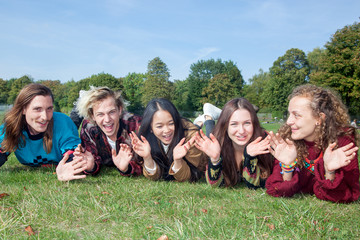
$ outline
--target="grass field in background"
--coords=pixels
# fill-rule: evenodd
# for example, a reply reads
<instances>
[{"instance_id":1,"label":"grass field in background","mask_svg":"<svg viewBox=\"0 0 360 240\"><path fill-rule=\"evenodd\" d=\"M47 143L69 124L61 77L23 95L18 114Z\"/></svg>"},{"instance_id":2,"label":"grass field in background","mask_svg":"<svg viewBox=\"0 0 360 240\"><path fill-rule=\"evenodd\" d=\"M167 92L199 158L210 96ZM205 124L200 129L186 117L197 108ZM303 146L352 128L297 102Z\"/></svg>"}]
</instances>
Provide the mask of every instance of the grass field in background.
<instances>
[{"instance_id":1,"label":"grass field in background","mask_svg":"<svg viewBox=\"0 0 360 240\"><path fill-rule=\"evenodd\" d=\"M66 183L57 181L54 168L34 168L22 166L13 155L0 170L1 194L6 193L0 200L0 239L156 239L165 234L170 239L336 239L360 239L360 201L350 204L339 204L318 200L315 196L298 194L291 198L275 198L267 195L264 190L250 190L241 184L233 188L214 188L206 184L205 180L195 183L182 183L158 181L154 182L142 177L121 177L116 169L104 168L98 176ZM280 126L273 124L263 124L267 130L275 130ZM29 225L34 233L29 236Z\"/></svg>"}]
</instances>

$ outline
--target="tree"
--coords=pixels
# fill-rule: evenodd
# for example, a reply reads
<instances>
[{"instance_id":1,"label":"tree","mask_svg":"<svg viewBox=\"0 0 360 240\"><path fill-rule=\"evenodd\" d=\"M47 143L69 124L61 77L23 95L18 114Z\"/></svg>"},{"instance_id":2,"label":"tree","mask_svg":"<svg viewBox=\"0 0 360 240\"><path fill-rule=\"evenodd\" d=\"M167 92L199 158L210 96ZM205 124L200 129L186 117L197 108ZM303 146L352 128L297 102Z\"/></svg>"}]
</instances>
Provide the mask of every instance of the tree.
<instances>
[{"instance_id":1,"label":"tree","mask_svg":"<svg viewBox=\"0 0 360 240\"><path fill-rule=\"evenodd\" d=\"M215 75L220 74L227 74L228 77L239 95L244 82L240 72L236 65L232 61L228 61L222 62L221 58L215 61L216 60L212 59L207 60L201 60L196 63L192 64L190 68L190 73L187 79L188 83L189 91L188 100L188 105L191 109L196 110L202 109L202 103L204 98L209 98L205 95L207 92L202 90L207 87L210 79L214 78Z\"/></svg>"},{"instance_id":2,"label":"tree","mask_svg":"<svg viewBox=\"0 0 360 240\"><path fill-rule=\"evenodd\" d=\"M59 106L59 101L63 98L66 93L64 90L63 86L59 80L41 80L37 82L46 86L52 91L54 98L54 105L55 111L61 111L60 104Z\"/></svg>"},{"instance_id":3,"label":"tree","mask_svg":"<svg viewBox=\"0 0 360 240\"><path fill-rule=\"evenodd\" d=\"M310 75L310 82L333 88L339 92L344 102L349 108L349 112L353 114L358 114L360 106L359 100L360 96L360 23L356 23L346 26L335 33L329 42L325 45L326 51L324 55L321 59L319 71L315 72Z\"/></svg>"},{"instance_id":4,"label":"tree","mask_svg":"<svg viewBox=\"0 0 360 240\"><path fill-rule=\"evenodd\" d=\"M7 101L8 104L13 104L17 96L22 88L27 85L31 83L33 83L33 79L29 76L25 75L17 79L12 82Z\"/></svg>"},{"instance_id":5,"label":"tree","mask_svg":"<svg viewBox=\"0 0 360 240\"><path fill-rule=\"evenodd\" d=\"M310 69L310 76L311 74L315 74L320 70L321 64L321 62L324 57L326 53L326 50L321 48L316 48L312 50L314 51L308 53L307 56L308 61Z\"/></svg>"},{"instance_id":6,"label":"tree","mask_svg":"<svg viewBox=\"0 0 360 240\"><path fill-rule=\"evenodd\" d=\"M170 74L168 69L165 63L158 57L157 57L150 61L149 61L147 69L146 79L144 83L144 88L142 98L142 102L145 107L149 101L154 98L165 98L171 100L171 93L173 88L172 84L169 80Z\"/></svg>"},{"instance_id":7,"label":"tree","mask_svg":"<svg viewBox=\"0 0 360 240\"><path fill-rule=\"evenodd\" d=\"M249 85L245 85L243 89L244 97L248 100L253 104L257 106L261 109L265 107L266 107L266 103L264 94L265 88L265 87L268 83L270 78L270 76L269 72L265 72L261 69L260 69L258 74L254 75L253 77L249 79Z\"/></svg>"},{"instance_id":8,"label":"tree","mask_svg":"<svg viewBox=\"0 0 360 240\"><path fill-rule=\"evenodd\" d=\"M134 112L139 113L140 110L142 110L142 106L141 101L143 88L145 80L146 75L141 73L129 73L123 80L123 85L124 89L123 92L123 97L128 101L130 105L127 107L130 112Z\"/></svg>"},{"instance_id":9,"label":"tree","mask_svg":"<svg viewBox=\"0 0 360 240\"><path fill-rule=\"evenodd\" d=\"M285 55L281 56L275 61L270 69L270 79L266 87L264 95L266 102L272 110L276 111L280 111L286 113L288 99L287 98L294 88L307 82L309 75L309 67L307 59L305 53L301 50L293 48L286 51Z\"/></svg>"},{"instance_id":10,"label":"tree","mask_svg":"<svg viewBox=\"0 0 360 240\"><path fill-rule=\"evenodd\" d=\"M175 80L174 83L174 92L172 96L172 99L174 104L177 108L178 110L187 111L191 110L189 106L187 101L189 92L188 81L186 80L180 81L182 80Z\"/></svg>"},{"instance_id":11,"label":"tree","mask_svg":"<svg viewBox=\"0 0 360 240\"><path fill-rule=\"evenodd\" d=\"M7 83L7 81L6 81L1 78L0 79L0 103L3 104L7 103L7 101L9 94L9 89Z\"/></svg>"},{"instance_id":12,"label":"tree","mask_svg":"<svg viewBox=\"0 0 360 240\"><path fill-rule=\"evenodd\" d=\"M231 81L228 75L226 74L217 74L212 78L210 79L208 84L203 90L203 95L206 96L202 101L202 105L203 104L207 102L211 103L220 108L222 108L225 103L236 96L237 90L237 89Z\"/></svg>"}]
</instances>

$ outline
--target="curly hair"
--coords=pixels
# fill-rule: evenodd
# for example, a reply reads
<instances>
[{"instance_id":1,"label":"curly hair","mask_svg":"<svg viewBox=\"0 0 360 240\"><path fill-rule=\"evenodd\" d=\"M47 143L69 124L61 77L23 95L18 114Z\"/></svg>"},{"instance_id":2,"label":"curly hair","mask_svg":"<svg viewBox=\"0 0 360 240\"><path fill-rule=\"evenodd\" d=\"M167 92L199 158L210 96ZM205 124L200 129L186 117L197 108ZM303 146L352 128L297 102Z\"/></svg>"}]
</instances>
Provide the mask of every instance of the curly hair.
<instances>
[{"instance_id":1,"label":"curly hair","mask_svg":"<svg viewBox=\"0 0 360 240\"><path fill-rule=\"evenodd\" d=\"M98 87L90 86L90 90L86 91L83 91L76 103L76 110L82 118L83 117L93 123L94 123L93 119L93 110L94 106L96 103L109 97L113 97L115 99L115 103L117 107L122 109L124 113L125 107L123 100L121 96L121 92L115 92L109 88L107 87Z\"/></svg>"},{"instance_id":2,"label":"curly hair","mask_svg":"<svg viewBox=\"0 0 360 240\"><path fill-rule=\"evenodd\" d=\"M325 120L315 127L315 146L321 151L325 151L329 144L337 141L339 136L354 136L357 143L358 137L355 128L349 125L350 120L346 106L343 103L338 95L331 90L310 84L305 84L295 88L288 98L290 100L295 97L304 97L310 100L310 107L314 118L320 118L322 112L325 116ZM305 159L308 155L308 152L304 140L293 140L291 137L291 129L289 125L285 124L278 131L283 140L287 138L294 141L297 151L297 163L299 167L303 167Z\"/></svg>"}]
</instances>

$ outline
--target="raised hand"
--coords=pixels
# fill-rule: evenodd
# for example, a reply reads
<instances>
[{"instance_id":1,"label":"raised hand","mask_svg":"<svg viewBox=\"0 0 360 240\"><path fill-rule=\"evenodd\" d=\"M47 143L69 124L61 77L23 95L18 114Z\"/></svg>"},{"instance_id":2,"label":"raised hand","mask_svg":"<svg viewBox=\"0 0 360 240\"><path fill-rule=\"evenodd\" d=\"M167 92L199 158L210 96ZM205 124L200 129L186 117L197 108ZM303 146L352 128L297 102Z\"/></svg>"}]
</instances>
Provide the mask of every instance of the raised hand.
<instances>
[{"instance_id":1,"label":"raised hand","mask_svg":"<svg viewBox=\"0 0 360 240\"><path fill-rule=\"evenodd\" d=\"M66 153L56 168L56 173L59 181L68 181L76 179L81 179L86 177L86 175L82 174L83 175L78 175L78 174L83 172L86 168L86 160L82 157L78 157L74 156L73 160L70 162L66 162L70 156Z\"/></svg>"},{"instance_id":2,"label":"raised hand","mask_svg":"<svg viewBox=\"0 0 360 240\"><path fill-rule=\"evenodd\" d=\"M253 157L258 155L265 154L269 153L270 145L270 140L267 138L266 138L262 140L262 137L260 136L257 138L252 142L250 143L246 146L246 151L249 155Z\"/></svg>"},{"instance_id":3,"label":"raised hand","mask_svg":"<svg viewBox=\"0 0 360 240\"><path fill-rule=\"evenodd\" d=\"M144 159L144 160L150 158L151 156L151 147L149 143L145 137L141 136L141 141L138 137L134 132L129 133L131 140L134 152Z\"/></svg>"},{"instance_id":4,"label":"raised hand","mask_svg":"<svg viewBox=\"0 0 360 240\"><path fill-rule=\"evenodd\" d=\"M75 150L74 149L74 155L76 157L80 157L82 156L86 161L86 171L92 171L95 165L95 159L91 152L88 151L83 149L83 148L80 143Z\"/></svg>"},{"instance_id":5,"label":"raised hand","mask_svg":"<svg viewBox=\"0 0 360 240\"><path fill-rule=\"evenodd\" d=\"M116 152L113 148L112 151L112 158L114 163L117 168L123 172L125 172L129 169L128 168L129 163L133 156L133 153L131 147L126 144L120 144L120 149L117 155Z\"/></svg>"},{"instance_id":6,"label":"raised hand","mask_svg":"<svg viewBox=\"0 0 360 240\"><path fill-rule=\"evenodd\" d=\"M297 155L297 151L293 141L292 141L288 139L285 140L281 138L281 137L277 132L276 135L271 131L268 136L267 139L268 139L270 143L269 148L270 153L279 161L286 165L289 165L295 162Z\"/></svg>"},{"instance_id":7,"label":"raised hand","mask_svg":"<svg viewBox=\"0 0 360 240\"><path fill-rule=\"evenodd\" d=\"M211 132L210 134L210 138L209 138L204 134L202 130L200 130L200 133L196 133L195 138L195 144L196 148L197 148L203 152L209 157L212 162L213 163L219 162L218 161L220 157L221 149L221 148L220 144L213 134Z\"/></svg>"},{"instance_id":8,"label":"raised hand","mask_svg":"<svg viewBox=\"0 0 360 240\"><path fill-rule=\"evenodd\" d=\"M189 141L185 142L185 138L182 138L178 144L177 144L173 150L173 157L174 161L182 159L187 153L189 150L191 146L194 142L195 140L195 136L193 136Z\"/></svg>"},{"instance_id":9,"label":"raised hand","mask_svg":"<svg viewBox=\"0 0 360 240\"><path fill-rule=\"evenodd\" d=\"M336 143L331 143L327 148L324 153L324 165L326 172L332 172L340 168L347 166L355 156L358 149L359 148L352 143L348 144L335 150L334 149L336 145Z\"/></svg>"}]
</instances>

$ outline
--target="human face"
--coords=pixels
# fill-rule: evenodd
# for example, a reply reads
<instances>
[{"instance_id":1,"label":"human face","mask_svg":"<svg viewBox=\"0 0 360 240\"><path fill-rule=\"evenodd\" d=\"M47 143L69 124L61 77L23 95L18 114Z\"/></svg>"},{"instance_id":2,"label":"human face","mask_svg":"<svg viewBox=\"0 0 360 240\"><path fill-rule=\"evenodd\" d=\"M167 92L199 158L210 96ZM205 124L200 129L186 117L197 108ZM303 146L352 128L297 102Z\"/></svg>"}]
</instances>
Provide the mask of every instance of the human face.
<instances>
[{"instance_id":1,"label":"human face","mask_svg":"<svg viewBox=\"0 0 360 240\"><path fill-rule=\"evenodd\" d=\"M117 135L117 133L119 129L119 120L121 115L122 109L116 106L115 99L112 97L108 97L108 98L101 100L94 104L93 109L93 119L100 128L105 134L105 135L111 139L111 140L116 141Z\"/></svg>"},{"instance_id":2,"label":"human face","mask_svg":"<svg viewBox=\"0 0 360 240\"><path fill-rule=\"evenodd\" d=\"M289 118L287 119L287 123L291 128L292 133L291 136L293 140L300 140L304 139L311 142L315 140L315 131L316 125L320 123L318 119L314 118L312 109L310 107L310 103L311 103L309 99L305 97L301 97L297 96L299 97L294 97L290 100L288 110L289 114Z\"/></svg>"},{"instance_id":3,"label":"human face","mask_svg":"<svg viewBox=\"0 0 360 240\"><path fill-rule=\"evenodd\" d=\"M30 133L32 135L36 135L40 133L42 133L46 131L49 123L53 116L53 101L51 97L52 96L45 96L39 95L35 97L34 97L31 102L27 105L27 107L23 109L23 115L25 115L25 119Z\"/></svg>"},{"instance_id":4,"label":"human face","mask_svg":"<svg viewBox=\"0 0 360 240\"><path fill-rule=\"evenodd\" d=\"M175 128L174 120L169 112L165 110L159 110L154 113L151 125L151 127L154 134L163 144L168 145L172 142L174 136Z\"/></svg>"},{"instance_id":5,"label":"human face","mask_svg":"<svg viewBox=\"0 0 360 240\"><path fill-rule=\"evenodd\" d=\"M227 132L229 137L232 141L234 147L242 147L246 145L248 143L252 136L254 131L251 117L250 112L245 109L239 109L234 112L230 118L228 127Z\"/></svg>"}]
</instances>

